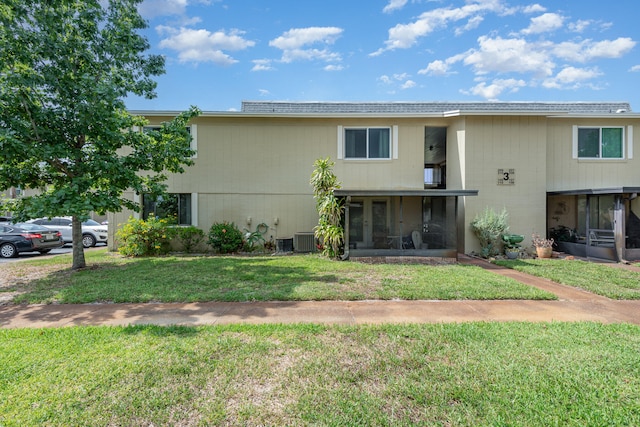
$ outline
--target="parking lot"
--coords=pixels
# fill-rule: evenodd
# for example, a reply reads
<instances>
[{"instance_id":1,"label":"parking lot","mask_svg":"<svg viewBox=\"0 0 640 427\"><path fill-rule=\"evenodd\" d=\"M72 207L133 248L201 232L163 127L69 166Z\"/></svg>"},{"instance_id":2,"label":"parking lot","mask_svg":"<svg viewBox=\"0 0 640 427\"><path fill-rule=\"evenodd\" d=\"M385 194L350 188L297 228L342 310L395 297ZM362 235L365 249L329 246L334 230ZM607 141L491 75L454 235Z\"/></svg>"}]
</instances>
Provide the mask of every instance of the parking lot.
<instances>
[{"instance_id":1,"label":"parking lot","mask_svg":"<svg viewBox=\"0 0 640 427\"><path fill-rule=\"evenodd\" d=\"M11 262L15 262L27 259L35 259L40 258L47 257L60 254L71 253L72 251L72 247L69 243L61 248L52 249L50 253L42 255L38 252L29 252L21 253L18 257L14 258L0 258L0 264ZM107 245L101 244L97 244L96 247L101 249ZM85 251L91 249L93 248L85 248Z\"/></svg>"}]
</instances>

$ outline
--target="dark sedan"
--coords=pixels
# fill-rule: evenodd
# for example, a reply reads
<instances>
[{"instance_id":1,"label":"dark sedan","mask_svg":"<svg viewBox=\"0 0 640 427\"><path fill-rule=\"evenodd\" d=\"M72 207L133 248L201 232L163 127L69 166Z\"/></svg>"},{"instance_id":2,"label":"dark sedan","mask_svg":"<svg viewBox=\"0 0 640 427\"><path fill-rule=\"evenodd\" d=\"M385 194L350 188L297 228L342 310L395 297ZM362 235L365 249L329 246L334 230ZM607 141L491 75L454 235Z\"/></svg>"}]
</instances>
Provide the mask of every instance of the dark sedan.
<instances>
[{"instance_id":1,"label":"dark sedan","mask_svg":"<svg viewBox=\"0 0 640 427\"><path fill-rule=\"evenodd\" d=\"M38 252L45 254L56 248L62 247L64 243L60 232L56 230L52 230L36 224L21 223L16 224L0 225L0 257L5 258L17 257L20 252Z\"/></svg>"}]
</instances>

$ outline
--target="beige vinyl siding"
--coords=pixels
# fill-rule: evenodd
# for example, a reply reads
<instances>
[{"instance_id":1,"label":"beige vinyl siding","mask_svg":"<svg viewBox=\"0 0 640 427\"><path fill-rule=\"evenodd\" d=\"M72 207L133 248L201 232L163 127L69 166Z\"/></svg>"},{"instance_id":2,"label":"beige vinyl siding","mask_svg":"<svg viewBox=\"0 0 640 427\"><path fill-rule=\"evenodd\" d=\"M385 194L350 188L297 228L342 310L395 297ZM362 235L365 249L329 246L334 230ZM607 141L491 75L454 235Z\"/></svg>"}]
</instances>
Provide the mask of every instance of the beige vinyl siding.
<instances>
[{"instance_id":1,"label":"beige vinyl siding","mask_svg":"<svg viewBox=\"0 0 640 427\"><path fill-rule=\"evenodd\" d=\"M624 119L551 119L548 126L548 142L547 165L548 191L563 191L583 189L620 187L625 186L640 186L640 160L636 154L630 159L628 158L629 150L629 126L633 126L634 122L640 125L640 121ZM573 159L573 126L623 126L625 130L625 159ZM632 135L634 148L638 147L638 132L634 131Z\"/></svg>"},{"instance_id":2,"label":"beige vinyl siding","mask_svg":"<svg viewBox=\"0 0 640 427\"><path fill-rule=\"evenodd\" d=\"M510 232L526 235L525 246L529 244L532 232L545 233L546 227L546 119L537 117L502 116L504 117L467 117L466 122L464 159L466 180L465 187L479 190L478 197L467 197L465 201L465 250L479 250L479 244L470 227L471 221L487 207L499 212L505 207L509 215ZM515 185L498 185L498 170L502 168L513 168L515 172Z\"/></svg>"}]
</instances>

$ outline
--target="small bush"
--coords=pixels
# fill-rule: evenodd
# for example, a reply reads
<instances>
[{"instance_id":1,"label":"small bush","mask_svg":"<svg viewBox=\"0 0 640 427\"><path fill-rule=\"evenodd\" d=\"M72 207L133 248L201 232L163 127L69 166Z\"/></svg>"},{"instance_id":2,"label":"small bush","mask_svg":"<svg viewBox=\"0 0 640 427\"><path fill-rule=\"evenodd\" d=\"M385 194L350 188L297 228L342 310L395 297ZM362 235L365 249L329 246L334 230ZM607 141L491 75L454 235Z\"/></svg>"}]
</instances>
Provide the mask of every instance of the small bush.
<instances>
[{"instance_id":1,"label":"small bush","mask_svg":"<svg viewBox=\"0 0 640 427\"><path fill-rule=\"evenodd\" d=\"M194 226L189 226L185 227L178 227L174 229L174 234L177 241L181 244L184 251L188 253L194 252L200 244L204 241L205 237L204 231Z\"/></svg>"},{"instance_id":2,"label":"small bush","mask_svg":"<svg viewBox=\"0 0 640 427\"><path fill-rule=\"evenodd\" d=\"M149 218L147 221L130 217L128 221L117 233L117 238L120 243L118 251L125 256L150 256L167 254L170 249L170 240L172 236L172 232L168 220L164 219Z\"/></svg>"},{"instance_id":3,"label":"small bush","mask_svg":"<svg viewBox=\"0 0 640 427\"><path fill-rule=\"evenodd\" d=\"M508 215L506 209L503 209L501 213L496 213L493 209L487 208L482 214L478 214L471 223L471 227L474 233L480 242L481 248L481 256L485 258L499 254L499 242L502 235L508 231Z\"/></svg>"},{"instance_id":4,"label":"small bush","mask_svg":"<svg viewBox=\"0 0 640 427\"><path fill-rule=\"evenodd\" d=\"M209 244L218 252L223 254L236 252L243 246L243 237L241 232L233 222L230 223L225 221L221 223L214 223L211 227L208 236Z\"/></svg>"}]
</instances>

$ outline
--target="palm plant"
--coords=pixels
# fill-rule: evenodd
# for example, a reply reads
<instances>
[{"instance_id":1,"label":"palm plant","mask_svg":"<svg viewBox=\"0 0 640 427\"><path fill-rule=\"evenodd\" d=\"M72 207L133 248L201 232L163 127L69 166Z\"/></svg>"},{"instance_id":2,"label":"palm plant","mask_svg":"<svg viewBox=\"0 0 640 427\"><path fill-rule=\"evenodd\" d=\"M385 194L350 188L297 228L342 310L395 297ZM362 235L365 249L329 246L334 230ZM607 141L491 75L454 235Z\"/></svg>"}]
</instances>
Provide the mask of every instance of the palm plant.
<instances>
[{"instance_id":1,"label":"palm plant","mask_svg":"<svg viewBox=\"0 0 640 427\"><path fill-rule=\"evenodd\" d=\"M318 225L314 229L315 236L322 243L322 253L327 256L332 257L339 257L344 241L344 229L342 225L342 215L344 210L344 206L342 200L335 197L334 191L342 187L333 171L333 167L335 163L330 161L330 157L325 159L317 159L314 163L314 170L311 176L310 183L313 188L319 219Z\"/></svg>"}]
</instances>

